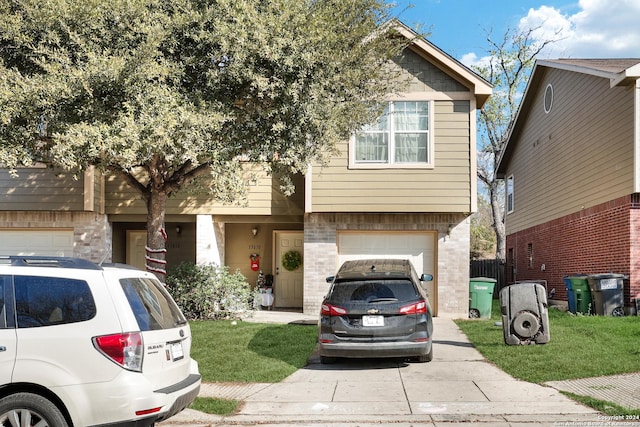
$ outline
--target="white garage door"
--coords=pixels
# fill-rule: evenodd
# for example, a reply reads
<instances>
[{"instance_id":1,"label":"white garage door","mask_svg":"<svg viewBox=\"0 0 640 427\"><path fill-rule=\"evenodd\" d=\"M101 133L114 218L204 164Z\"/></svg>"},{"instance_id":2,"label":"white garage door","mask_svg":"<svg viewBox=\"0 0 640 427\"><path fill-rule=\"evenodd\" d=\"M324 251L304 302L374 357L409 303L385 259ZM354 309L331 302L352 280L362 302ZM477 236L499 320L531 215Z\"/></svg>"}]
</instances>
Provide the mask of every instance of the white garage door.
<instances>
[{"instance_id":1,"label":"white garage door","mask_svg":"<svg viewBox=\"0 0 640 427\"><path fill-rule=\"evenodd\" d=\"M57 229L53 230L0 230L0 255L41 255L64 256L73 256L73 230L62 230Z\"/></svg>"},{"instance_id":2,"label":"white garage door","mask_svg":"<svg viewBox=\"0 0 640 427\"><path fill-rule=\"evenodd\" d=\"M434 281L427 284L432 307L437 315L436 238L436 232L358 232L344 231L337 234L338 247L338 257L339 265L348 260L361 259L376 257L385 257L399 259L409 259L419 275L423 273L434 275Z\"/></svg>"}]
</instances>

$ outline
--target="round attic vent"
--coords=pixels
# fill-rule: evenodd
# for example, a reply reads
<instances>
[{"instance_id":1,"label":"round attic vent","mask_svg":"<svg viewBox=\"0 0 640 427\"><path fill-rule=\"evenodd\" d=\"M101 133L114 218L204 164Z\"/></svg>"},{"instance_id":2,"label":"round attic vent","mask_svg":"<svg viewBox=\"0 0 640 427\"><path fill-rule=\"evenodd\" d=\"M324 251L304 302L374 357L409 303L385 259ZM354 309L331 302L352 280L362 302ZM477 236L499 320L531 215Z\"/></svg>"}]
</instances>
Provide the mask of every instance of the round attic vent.
<instances>
[{"instance_id":1,"label":"round attic vent","mask_svg":"<svg viewBox=\"0 0 640 427\"><path fill-rule=\"evenodd\" d=\"M551 111L553 103L553 94L554 96L553 86L550 84L548 84L545 90L544 99L544 107L545 113L549 113Z\"/></svg>"}]
</instances>

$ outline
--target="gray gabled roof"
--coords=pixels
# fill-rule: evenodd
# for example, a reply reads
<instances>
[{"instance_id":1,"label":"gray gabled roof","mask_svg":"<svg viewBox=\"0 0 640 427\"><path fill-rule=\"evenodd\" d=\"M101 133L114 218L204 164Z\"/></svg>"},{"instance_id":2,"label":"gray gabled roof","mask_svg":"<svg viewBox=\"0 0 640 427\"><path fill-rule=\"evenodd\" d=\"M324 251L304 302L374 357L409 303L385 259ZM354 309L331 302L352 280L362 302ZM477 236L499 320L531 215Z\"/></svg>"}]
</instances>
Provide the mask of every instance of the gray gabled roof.
<instances>
[{"instance_id":1,"label":"gray gabled roof","mask_svg":"<svg viewBox=\"0 0 640 427\"><path fill-rule=\"evenodd\" d=\"M640 58L616 58L612 59L557 59L537 60L520 105L506 144L500 156L496 170L496 177L504 178L506 166L513 150L513 144L511 140L513 136L518 134L522 125L521 121L526 119L526 113L529 108L529 91L535 91L539 84L540 76L543 72L538 70L542 67L564 70L608 79L611 87L632 85L640 78Z\"/></svg>"},{"instance_id":2,"label":"gray gabled roof","mask_svg":"<svg viewBox=\"0 0 640 427\"><path fill-rule=\"evenodd\" d=\"M611 83L611 87L628 84L640 77L640 58L620 58L618 59L568 59L542 60L537 62L539 65L597 76L609 79Z\"/></svg>"}]
</instances>

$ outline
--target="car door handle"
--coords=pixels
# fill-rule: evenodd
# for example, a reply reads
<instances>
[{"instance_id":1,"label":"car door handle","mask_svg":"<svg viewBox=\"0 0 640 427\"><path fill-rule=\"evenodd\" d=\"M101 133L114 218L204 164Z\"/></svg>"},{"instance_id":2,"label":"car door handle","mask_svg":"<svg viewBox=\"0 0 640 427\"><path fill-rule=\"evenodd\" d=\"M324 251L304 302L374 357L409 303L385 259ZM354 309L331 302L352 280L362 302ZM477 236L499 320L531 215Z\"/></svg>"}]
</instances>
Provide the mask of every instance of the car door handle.
<instances>
[{"instance_id":1,"label":"car door handle","mask_svg":"<svg viewBox=\"0 0 640 427\"><path fill-rule=\"evenodd\" d=\"M3 352L7 350L8 349L4 346L0 346L0 352Z\"/></svg>"}]
</instances>

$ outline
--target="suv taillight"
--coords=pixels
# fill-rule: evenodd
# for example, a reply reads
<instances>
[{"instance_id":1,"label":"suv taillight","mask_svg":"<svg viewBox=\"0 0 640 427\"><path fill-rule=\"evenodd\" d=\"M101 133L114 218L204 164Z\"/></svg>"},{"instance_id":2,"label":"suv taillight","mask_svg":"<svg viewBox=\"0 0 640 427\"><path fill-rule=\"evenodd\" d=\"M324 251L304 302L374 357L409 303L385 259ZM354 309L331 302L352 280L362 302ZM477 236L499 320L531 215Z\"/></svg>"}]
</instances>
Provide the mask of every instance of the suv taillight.
<instances>
[{"instance_id":1,"label":"suv taillight","mask_svg":"<svg viewBox=\"0 0 640 427\"><path fill-rule=\"evenodd\" d=\"M422 300L422 301L404 306L399 309L399 314L426 314L427 312L427 305L425 300Z\"/></svg>"},{"instance_id":2,"label":"suv taillight","mask_svg":"<svg viewBox=\"0 0 640 427\"><path fill-rule=\"evenodd\" d=\"M135 332L133 333L125 333L94 337L93 339L94 347L100 351L104 355L111 360L126 369L131 371L142 372L143 351L144 347L141 333Z\"/></svg>"},{"instance_id":3,"label":"suv taillight","mask_svg":"<svg viewBox=\"0 0 640 427\"><path fill-rule=\"evenodd\" d=\"M321 315L330 316L342 316L346 314L347 314L347 312L344 308L336 306L334 306L330 304L322 304L321 309Z\"/></svg>"}]
</instances>

